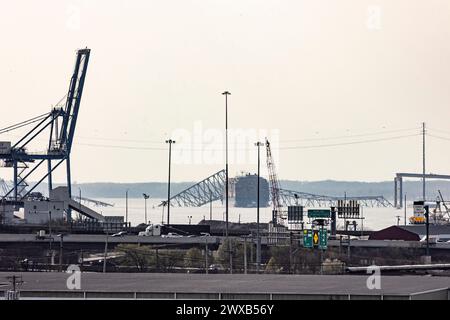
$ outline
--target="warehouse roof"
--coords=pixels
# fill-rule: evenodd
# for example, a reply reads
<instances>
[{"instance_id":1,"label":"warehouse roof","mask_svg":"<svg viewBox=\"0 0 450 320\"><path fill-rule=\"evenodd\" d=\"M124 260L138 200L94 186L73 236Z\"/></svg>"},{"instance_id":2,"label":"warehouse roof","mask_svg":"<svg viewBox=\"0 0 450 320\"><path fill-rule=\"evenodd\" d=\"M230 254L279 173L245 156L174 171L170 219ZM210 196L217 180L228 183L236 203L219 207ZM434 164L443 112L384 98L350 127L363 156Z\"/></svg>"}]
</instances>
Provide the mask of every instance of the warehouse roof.
<instances>
[{"instance_id":1,"label":"warehouse roof","mask_svg":"<svg viewBox=\"0 0 450 320\"><path fill-rule=\"evenodd\" d=\"M416 241L420 241L426 234L426 225L416 225L396 226L396 225L377 231L370 235L369 240L393 240ZM429 229L429 234L432 236L436 236L442 239L446 239L450 240L450 225L436 225L430 224Z\"/></svg>"}]
</instances>

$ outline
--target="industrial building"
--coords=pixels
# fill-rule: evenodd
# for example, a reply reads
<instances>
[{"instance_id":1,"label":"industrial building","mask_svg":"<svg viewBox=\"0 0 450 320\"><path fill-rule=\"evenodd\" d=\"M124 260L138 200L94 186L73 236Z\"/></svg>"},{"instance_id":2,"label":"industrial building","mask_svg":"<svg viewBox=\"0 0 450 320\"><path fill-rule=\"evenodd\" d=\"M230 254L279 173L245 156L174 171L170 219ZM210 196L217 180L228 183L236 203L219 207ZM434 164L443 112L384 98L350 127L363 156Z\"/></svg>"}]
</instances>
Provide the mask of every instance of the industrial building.
<instances>
[{"instance_id":1,"label":"industrial building","mask_svg":"<svg viewBox=\"0 0 450 320\"><path fill-rule=\"evenodd\" d=\"M86 206L76 201L69 197L68 188L63 186L50 190L50 196L47 198L38 193L34 193L33 196L25 199L21 202L5 201L0 202L0 212L3 223L8 224L22 222L30 224L46 224L49 220L56 221L67 221L67 212L70 210L74 210L80 213L86 217L95 221L102 222L106 220L104 216L98 213ZM23 220L19 219L18 210L22 205L23 209ZM17 220L13 218L17 216Z\"/></svg>"},{"instance_id":2,"label":"industrial building","mask_svg":"<svg viewBox=\"0 0 450 320\"><path fill-rule=\"evenodd\" d=\"M369 236L369 240L392 240L415 241L419 241L426 237L426 225L407 225L403 226L393 226L374 232ZM434 225L430 224L429 229L429 236L439 241L450 241L450 225Z\"/></svg>"}]
</instances>

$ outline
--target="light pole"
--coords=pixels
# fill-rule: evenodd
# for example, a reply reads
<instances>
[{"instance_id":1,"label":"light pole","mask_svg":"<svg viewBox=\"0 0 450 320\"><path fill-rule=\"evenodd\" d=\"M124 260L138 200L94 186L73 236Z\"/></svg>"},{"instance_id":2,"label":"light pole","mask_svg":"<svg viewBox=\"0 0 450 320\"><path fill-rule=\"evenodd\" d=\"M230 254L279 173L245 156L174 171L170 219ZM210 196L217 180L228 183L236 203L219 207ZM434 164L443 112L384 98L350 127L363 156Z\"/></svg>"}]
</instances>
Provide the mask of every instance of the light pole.
<instances>
[{"instance_id":1,"label":"light pole","mask_svg":"<svg viewBox=\"0 0 450 320\"><path fill-rule=\"evenodd\" d=\"M211 222L212 218L212 195L211 190L209 190L210 198L210 206L209 219Z\"/></svg>"},{"instance_id":2,"label":"light pole","mask_svg":"<svg viewBox=\"0 0 450 320\"><path fill-rule=\"evenodd\" d=\"M261 258L261 248L260 227L260 196L260 147L264 145L262 142L258 142L254 144L257 146L258 151L258 155L257 176L257 272L258 274L260 270Z\"/></svg>"},{"instance_id":3,"label":"light pole","mask_svg":"<svg viewBox=\"0 0 450 320\"><path fill-rule=\"evenodd\" d=\"M424 203L425 203L426 199L426 187L425 176L426 172L425 161L425 137L426 133L425 126L425 122L423 122L422 125L422 136L423 142L422 140L423 148L422 156L423 158L423 168L422 173L423 177L422 182L422 195Z\"/></svg>"},{"instance_id":4,"label":"light pole","mask_svg":"<svg viewBox=\"0 0 450 320\"><path fill-rule=\"evenodd\" d=\"M81 211L81 189L82 188L78 187L79 191L79 207Z\"/></svg>"},{"instance_id":5,"label":"light pole","mask_svg":"<svg viewBox=\"0 0 450 320\"><path fill-rule=\"evenodd\" d=\"M52 247L52 243L53 239L51 226L52 218L50 206L50 202L48 200L47 204L48 208L49 220L49 247L50 253L51 255Z\"/></svg>"},{"instance_id":6,"label":"light pole","mask_svg":"<svg viewBox=\"0 0 450 320\"><path fill-rule=\"evenodd\" d=\"M149 195L148 195L145 193L143 193L144 200L145 206L145 224L147 224L147 199L149 199Z\"/></svg>"},{"instance_id":7,"label":"light pole","mask_svg":"<svg viewBox=\"0 0 450 320\"><path fill-rule=\"evenodd\" d=\"M407 221L406 223L407 219L407 206L406 202L407 198L406 199L407 194L405 192L404 199L404 224L406 227Z\"/></svg>"},{"instance_id":8,"label":"light pole","mask_svg":"<svg viewBox=\"0 0 450 320\"><path fill-rule=\"evenodd\" d=\"M429 244L429 205L425 205L425 201L424 203L424 206L426 222L426 256L428 256L430 255Z\"/></svg>"},{"instance_id":9,"label":"light pole","mask_svg":"<svg viewBox=\"0 0 450 320\"><path fill-rule=\"evenodd\" d=\"M59 262L59 271L62 272L63 255L63 242L64 234L60 233L62 234L59 234L56 236L60 237L60 245Z\"/></svg>"},{"instance_id":10,"label":"light pole","mask_svg":"<svg viewBox=\"0 0 450 320\"><path fill-rule=\"evenodd\" d=\"M105 247L104 252L103 269L103 273L106 273L107 260L108 248L108 243L109 233L107 232L106 231Z\"/></svg>"},{"instance_id":11,"label":"light pole","mask_svg":"<svg viewBox=\"0 0 450 320\"><path fill-rule=\"evenodd\" d=\"M168 189L167 204L168 208L167 213L167 224L170 225L170 191L171 173L171 147L175 142L174 140L171 139L164 141L169 144L169 148L168 171Z\"/></svg>"},{"instance_id":12,"label":"light pole","mask_svg":"<svg viewBox=\"0 0 450 320\"><path fill-rule=\"evenodd\" d=\"M128 191L129 191L127 188L126 193L126 206L125 221L128 228Z\"/></svg>"},{"instance_id":13,"label":"light pole","mask_svg":"<svg viewBox=\"0 0 450 320\"><path fill-rule=\"evenodd\" d=\"M226 208L225 213L226 217L225 230L226 241L228 242L229 257L230 267L230 273L232 273L232 266L231 268L232 259L231 244L229 240L229 234L228 230L229 226L229 198L228 200L229 192L229 181L228 158L228 114L227 97L232 93L225 91L221 94L225 96L225 142L226 140L225 147L225 169L226 173L225 182L225 198Z\"/></svg>"}]
</instances>

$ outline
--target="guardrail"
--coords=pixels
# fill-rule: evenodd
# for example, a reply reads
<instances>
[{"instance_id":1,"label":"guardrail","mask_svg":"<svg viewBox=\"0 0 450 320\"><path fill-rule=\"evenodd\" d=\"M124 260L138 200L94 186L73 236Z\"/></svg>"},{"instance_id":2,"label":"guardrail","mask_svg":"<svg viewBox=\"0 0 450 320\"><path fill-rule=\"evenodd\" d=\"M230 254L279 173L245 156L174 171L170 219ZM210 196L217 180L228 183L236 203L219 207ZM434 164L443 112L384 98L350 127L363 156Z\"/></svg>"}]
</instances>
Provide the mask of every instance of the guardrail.
<instances>
[{"instance_id":1,"label":"guardrail","mask_svg":"<svg viewBox=\"0 0 450 320\"><path fill-rule=\"evenodd\" d=\"M20 291L20 300L46 300L59 299L82 300L136 300L159 299L194 299L217 300L318 300L316 299L325 300L416 300L427 299L448 300L448 288L443 288L429 291L410 294L344 294L322 293L308 294L286 293L266 293L258 292L252 293L224 292L131 292L83 291L40 291L24 290ZM3 292L3 299L5 297Z\"/></svg>"}]
</instances>

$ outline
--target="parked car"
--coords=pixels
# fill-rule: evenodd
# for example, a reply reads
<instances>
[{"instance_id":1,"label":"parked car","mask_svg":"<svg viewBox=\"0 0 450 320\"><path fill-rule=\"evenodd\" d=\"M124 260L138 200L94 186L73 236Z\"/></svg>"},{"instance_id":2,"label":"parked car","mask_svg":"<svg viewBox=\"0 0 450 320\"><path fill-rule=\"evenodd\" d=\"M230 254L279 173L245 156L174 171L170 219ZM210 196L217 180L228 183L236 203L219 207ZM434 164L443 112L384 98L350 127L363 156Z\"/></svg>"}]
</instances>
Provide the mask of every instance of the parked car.
<instances>
[{"instance_id":1,"label":"parked car","mask_svg":"<svg viewBox=\"0 0 450 320\"><path fill-rule=\"evenodd\" d=\"M219 273L219 272L221 273L226 271L223 267L222 265L218 264L211 264L208 268L208 273Z\"/></svg>"},{"instance_id":2,"label":"parked car","mask_svg":"<svg viewBox=\"0 0 450 320\"><path fill-rule=\"evenodd\" d=\"M431 244L435 244L439 241L439 237L438 236L430 235L429 238L429 243ZM419 241L421 242L425 242L427 241L426 236L423 236L421 240Z\"/></svg>"},{"instance_id":3,"label":"parked car","mask_svg":"<svg viewBox=\"0 0 450 320\"><path fill-rule=\"evenodd\" d=\"M120 232L113 234L112 237L120 237L125 235L128 233L125 231L120 231Z\"/></svg>"},{"instance_id":4,"label":"parked car","mask_svg":"<svg viewBox=\"0 0 450 320\"><path fill-rule=\"evenodd\" d=\"M183 236L176 233L169 233L165 235L160 236L162 237L167 238L179 238L183 237Z\"/></svg>"}]
</instances>

